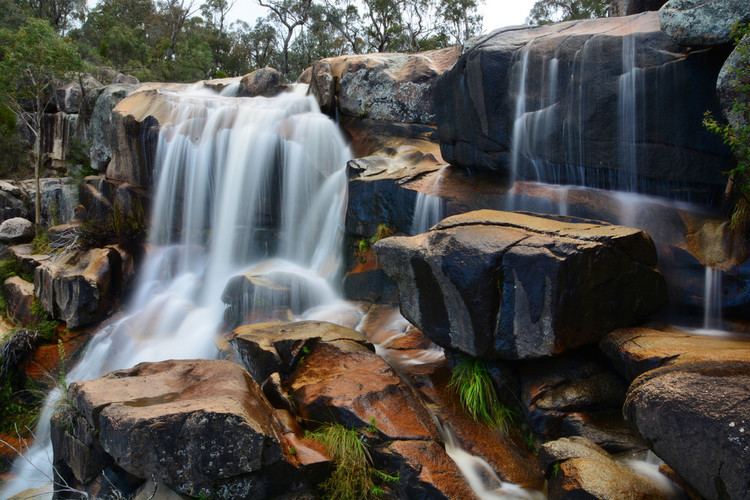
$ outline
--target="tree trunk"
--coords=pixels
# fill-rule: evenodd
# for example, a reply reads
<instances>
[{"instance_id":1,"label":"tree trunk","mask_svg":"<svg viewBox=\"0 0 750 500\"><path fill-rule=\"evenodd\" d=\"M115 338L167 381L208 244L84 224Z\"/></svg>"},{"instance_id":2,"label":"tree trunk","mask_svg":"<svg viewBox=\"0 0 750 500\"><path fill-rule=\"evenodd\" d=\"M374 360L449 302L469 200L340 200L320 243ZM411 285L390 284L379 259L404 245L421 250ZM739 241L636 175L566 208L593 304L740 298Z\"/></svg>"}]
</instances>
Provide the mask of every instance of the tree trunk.
<instances>
[{"instance_id":1,"label":"tree trunk","mask_svg":"<svg viewBox=\"0 0 750 500\"><path fill-rule=\"evenodd\" d=\"M34 219L37 235L41 228L41 185L40 181L41 163L41 130L35 139L34 148L34 171L35 187L36 191L35 196L35 210Z\"/></svg>"}]
</instances>

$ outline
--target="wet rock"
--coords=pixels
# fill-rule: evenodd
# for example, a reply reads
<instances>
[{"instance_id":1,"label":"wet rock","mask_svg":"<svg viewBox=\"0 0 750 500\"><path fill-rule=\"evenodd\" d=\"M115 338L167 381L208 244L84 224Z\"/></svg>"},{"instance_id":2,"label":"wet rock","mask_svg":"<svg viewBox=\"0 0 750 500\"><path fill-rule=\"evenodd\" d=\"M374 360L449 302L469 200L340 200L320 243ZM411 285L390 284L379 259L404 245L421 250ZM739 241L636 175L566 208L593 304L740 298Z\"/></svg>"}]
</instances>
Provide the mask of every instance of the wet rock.
<instances>
[{"instance_id":1,"label":"wet rock","mask_svg":"<svg viewBox=\"0 0 750 500\"><path fill-rule=\"evenodd\" d=\"M222 294L222 299L226 306L224 317L226 322L230 327L260 319L282 319L288 316L289 311L295 314L299 314L316 305L323 303L330 294L325 285L320 283L317 278L280 270L265 271L253 267L245 273L235 276L228 281Z\"/></svg>"},{"instance_id":2,"label":"wet rock","mask_svg":"<svg viewBox=\"0 0 750 500\"><path fill-rule=\"evenodd\" d=\"M267 323L244 325L234 330L230 341L243 364L257 382L261 383L274 372L280 372L285 375L290 374L300 359L306 355L317 342L331 342L335 340L348 340L364 344L366 340L364 335L354 330L331 323L312 321L290 323Z\"/></svg>"},{"instance_id":3,"label":"wet rock","mask_svg":"<svg viewBox=\"0 0 750 500\"><path fill-rule=\"evenodd\" d=\"M32 222L24 218L18 217L14 217L3 221L0 225L0 242L8 244L12 244L25 243L29 242L34 238L35 232Z\"/></svg>"},{"instance_id":4,"label":"wet rock","mask_svg":"<svg viewBox=\"0 0 750 500\"><path fill-rule=\"evenodd\" d=\"M430 441L394 441L381 451L380 456L389 470L397 470L400 480L396 487L402 498L439 499L450 499L473 498L474 494L455 464L447 454L440 444Z\"/></svg>"},{"instance_id":5,"label":"wet rock","mask_svg":"<svg viewBox=\"0 0 750 500\"><path fill-rule=\"evenodd\" d=\"M17 324L24 325L30 325L36 322L37 319L33 313L32 305L34 301L34 285L17 276L7 278L3 285L3 292L7 307L6 311L8 318Z\"/></svg>"},{"instance_id":6,"label":"wet rock","mask_svg":"<svg viewBox=\"0 0 750 500\"><path fill-rule=\"evenodd\" d=\"M612 329L641 321L664 304L666 291L663 277L655 270L656 254L650 238L640 230L594 223L547 219L524 214L483 210L446 218L427 233L411 237L394 237L381 240L375 247L381 265L399 287L402 314L438 345L460 351L475 357L510 359L527 359L547 356L595 342Z\"/></svg>"},{"instance_id":7,"label":"wet rock","mask_svg":"<svg viewBox=\"0 0 750 500\"><path fill-rule=\"evenodd\" d=\"M661 9L659 13L662 30L681 45L690 45L707 46L724 44L731 41L730 33L732 28L735 24L750 21L750 6L745 0L724 0L707 2L700 0L670 0Z\"/></svg>"},{"instance_id":8,"label":"wet rock","mask_svg":"<svg viewBox=\"0 0 750 500\"><path fill-rule=\"evenodd\" d=\"M617 374L611 371L593 352L575 353L554 358L527 363L519 366L519 375L521 382L521 400L527 412L530 425L535 432L546 440L575 435L583 435L611 452L632 449L645 449L644 445L635 434L629 431L621 415L621 408L625 398L626 384Z\"/></svg>"},{"instance_id":9,"label":"wet rock","mask_svg":"<svg viewBox=\"0 0 750 500\"><path fill-rule=\"evenodd\" d=\"M609 358L614 366L626 379L631 380L648 371L667 365L673 365L688 362L708 361L717 363L744 362L750 363L750 339L743 335L710 336L690 333L678 330L659 330L643 327L616 330L607 335L601 342L601 349Z\"/></svg>"},{"instance_id":10,"label":"wet rock","mask_svg":"<svg viewBox=\"0 0 750 500\"><path fill-rule=\"evenodd\" d=\"M627 418L650 444L655 453L660 457L703 496L709 499L750 498L750 418L750 399L747 394L750 383L750 363L731 361L687 361L649 371L635 380L629 389L623 411Z\"/></svg>"},{"instance_id":11,"label":"wet rock","mask_svg":"<svg viewBox=\"0 0 750 500\"><path fill-rule=\"evenodd\" d=\"M254 97L259 96L268 97L272 97L277 95L286 89L286 85L283 82L283 75L278 70L269 67L265 67L252 72L241 78L238 94L239 97Z\"/></svg>"},{"instance_id":12,"label":"wet rock","mask_svg":"<svg viewBox=\"0 0 750 500\"><path fill-rule=\"evenodd\" d=\"M513 160L511 153L519 96L525 96L523 121L517 124L527 132L518 149L516 179L540 180L557 184L582 184L609 189L622 183L624 161L619 142L620 79L623 72L623 45L634 41L636 67L640 68L635 99L638 104L639 133L633 148L638 159L637 182L639 191L686 197L687 192L711 198L723 190L730 151L701 125L706 110L717 110L713 92L718 72L726 56L724 49L693 51L679 46L660 29L658 12L649 12L632 16L568 22L528 28L509 27L481 37L465 50L453 68L437 79L433 96L443 157L452 164L476 171L481 170L510 174ZM520 83L524 66L526 70L523 90ZM555 84L549 83L554 70L557 77Z\"/></svg>"},{"instance_id":13,"label":"wet rock","mask_svg":"<svg viewBox=\"0 0 750 500\"><path fill-rule=\"evenodd\" d=\"M33 249L31 244L23 244L21 245L15 245L8 248L10 254L20 267L20 272L23 274L33 275L36 268L43 263L47 262L52 258L48 255L42 254L34 254Z\"/></svg>"},{"instance_id":14,"label":"wet rock","mask_svg":"<svg viewBox=\"0 0 750 500\"><path fill-rule=\"evenodd\" d=\"M363 428L374 422L379 432L391 440L410 439L431 440L438 435L427 413L406 385L387 363L366 346L350 340L337 340L316 344L288 381L288 386L303 418L311 422L324 422L337 421L349 428Z\"/></svg>"},{"instance_id":15,"label":"wet rock","mask_svg":"<svg viewBox=\"0 0 750 500\"><path fill-rule=\"evenodd\" d=\"M550 499L575 498L592 498L609 500L624 499L642 500L651 499L667 499L672 497L668 479L665 476L662 482L636 474L633 470L617 462L602 449L585 438L573 437L545 443L540 454L540 459L549 473L549 495Z\"/></svg>"},{"instance_id":16,"label":"wet rock","mask_svg":"<svg viewBox=\"0 0 750 500\"><path fill-rule=\"evenodd\" d=\"M95 380L72 384L69 389L70 406L57 413L53 419L53 435L54 461L59 470L68 471L68 480L85 488L92 482L92 478L108 467L114 467L141 482L150 479L161 482L179 494L220 498L266 498L285 491L295 492L300 478L284 456L283 428L257 386L242 368L232 362L199 360L142 363L130 369L114 372Z\"/></svg>"},{"instance_id":17,"label":"wet rock","mask_svg":"<svg viewBox=\"0 0 750 500\"><path fill-rule=\"evenodd\" d=\"M112 115L112 111L119 102L135 90L135 84L113 84L106 86L96 100L89 124L89 135L91 142L90 156L92 163L92 167L100 171L104 171L109 163L117 144Z\"/></svg>"},{"instance_id":18,"label":"wet rock","mask_svg":"<svg viewBox=\"0 0 750 500\"><path fill-rule=\"evenodd\" d=\"M123 182L114 181L103 176L87 176L80 188L80 202L84 209L82 216L85 221L85 237L92 243L100 245L113 242L117 242L128 249L137 246L144 241L148 224L149 208L149 194L145 189Z\"/></svg>"},{"instance_id":19,"label":"wet rock","mask_svg":"<svg viewBox=\"0 0 750 500\"><path fill-rule=\"evenodd\" d=\"M35 269L34 282L36 293L44 310L54 318L66 322L68 328L77 328L102 320L112 309L119 297L122 265L120 254L112 248L98 248L82 252L72 252L60 255L56 260L44 262Z\"/></svg>"},{"instance_id":20,"label":"wet rock","mask_svg":"<svg viewBox=\"0 0 750 500\"><path fill-rule=\"evenodd\" d=\"M435 116L432 106L433 85L437 77L453 65L459 53L458 48L451 48L412 54L374 54L342 56L324 59L313 64L311 80L311 93L316 96L323 111L332 115L337 108L343 115L380 121L428 124L435 123Z\"/></svg>"},{"instance_id":21,"label":"wet rock","mask_svg":"<svg viewBox=\"0 0 750 500\"><path fill-rule=\"evenodd\" d=\"M746 35L737 45L724 63L718 76L716 88L720 101L723 115L734 128L738 129L746 125L747 118L733 109L734 104L747 98L743 89L747 89L750 84L750 77L745 69L743 76L743 68L750 66L750 36Z\"/></svg>"}]
</instances>

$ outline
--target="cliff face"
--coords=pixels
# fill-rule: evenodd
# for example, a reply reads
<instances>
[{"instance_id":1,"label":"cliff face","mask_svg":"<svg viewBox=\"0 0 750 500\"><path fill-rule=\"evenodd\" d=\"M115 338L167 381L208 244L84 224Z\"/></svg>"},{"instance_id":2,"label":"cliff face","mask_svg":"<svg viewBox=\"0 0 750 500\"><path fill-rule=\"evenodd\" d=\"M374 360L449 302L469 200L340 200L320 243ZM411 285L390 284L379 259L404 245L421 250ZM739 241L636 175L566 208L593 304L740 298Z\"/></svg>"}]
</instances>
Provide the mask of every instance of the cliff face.
<instances>
[{"instance_id":1,"label":"cliff face","mask_svg":"<svg viewBox=\"0 0 750 500\"><path fill-rule=\"evenodd\" d=\"M686 187L705 195L718 191L725 180L721 173L729 162L728 153L718 139L704 130L702 120L705 110L716 110L715 81L726 54L725 49L695 50L679 46L660 29L659 15L654 11L634 16L570 22L534 28L507 28L485 36L467 49L452 69L439 78L435 86L434 101L442 153L448 162L468 168L507 172L513 171L517 178L651 192L673 196Z\"/></svg>"}]
</instances>

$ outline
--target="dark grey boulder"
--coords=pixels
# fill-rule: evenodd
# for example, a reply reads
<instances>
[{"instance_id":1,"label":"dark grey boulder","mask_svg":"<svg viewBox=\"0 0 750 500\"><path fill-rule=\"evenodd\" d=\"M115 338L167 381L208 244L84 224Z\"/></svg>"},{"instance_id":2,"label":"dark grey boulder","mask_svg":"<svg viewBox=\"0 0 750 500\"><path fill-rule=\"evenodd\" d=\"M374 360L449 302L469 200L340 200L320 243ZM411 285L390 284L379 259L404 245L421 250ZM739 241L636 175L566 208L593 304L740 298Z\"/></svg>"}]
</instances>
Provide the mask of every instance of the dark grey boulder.
<instances>
[{"instance_id":1,"label":"dark grey boulder","mask_svg":"<svg viewBox=\"0 0 750 500\"><path fill-rule=\"evenodd\" d=\"M375 245L379 261L388 275L398 284L402 314L438 345L461 351L475 357L513 359L537 358L556 354L594 342L617 326L638 323L665 304L666 292L663 277L655 270L656 255L652 240L640 230L618 226L550 219L517 213L482 210L446 218L427 233L411 237L393 237L382 240Z\"/></svg>"},{"instance_id":2,"label":"dark grey boulder","mask_svg":"<svg viewBox=\"0 0 750 500\"><path fill-rule=\"evenodd\" d=\"M25 243L31 241L34 237L35 232L33 223L25 218L15 217L3 221L0 225L0 242L8 244L12 244Z\"/></svg>"},{"instance_id":3,"label":"dark grey boulder","mask_svg":"<svg viewBox=\"0 0 750 500\"><path fill-rule=\"evenodd\" d=\"M278 70L268 67L264 67L246 75L241 79L238 94L239 97L254 97L258 96L271 97L277 95L286 89L286 85L283 82L283 76Z\"/></svg>"},{"instance_id":4,"label":"dark grey boulder","mask_svg":"<svg viewBox=\"0 0 750 500\"><path fill-rule=\"evenodd\" d=\"M750 498L750 398L747 391L750 386L750 364L746 362L728 361L697 361L680 363L646 372L631 384L623 410L627 418L650 444L655 453L660 457L705 498L713 500Z\"/></svg>"}]
</instances>

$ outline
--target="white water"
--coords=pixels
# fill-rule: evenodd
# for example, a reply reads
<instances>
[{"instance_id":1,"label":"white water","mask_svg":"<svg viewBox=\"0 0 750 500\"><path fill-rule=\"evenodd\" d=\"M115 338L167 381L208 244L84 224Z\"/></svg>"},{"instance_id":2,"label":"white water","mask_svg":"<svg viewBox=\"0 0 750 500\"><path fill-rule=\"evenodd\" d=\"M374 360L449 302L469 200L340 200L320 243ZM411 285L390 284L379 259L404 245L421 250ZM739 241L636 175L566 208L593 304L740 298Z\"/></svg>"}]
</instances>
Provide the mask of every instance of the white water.
<instances>
[{"instance_id":1,"label":"white water","mask_svg":"<svg viewBox=\"0 0 750 500\"><path fill-rule=\"evenodd\" d=\"M706 266L705 271L704 298L704 309L703 328L710 330L720 330L722 327L722 271L718 269Z\"/></svg>"},{"instance_id":2,"label":"white water","mask_svg":"<svg viewBox=\"0 0 750 500\"><path fill-rule=\"evenodd\" d=\"M438 223L443 217L443 204L441 198L437 196L429 195L419 192L417 195L412 225L410 231L413 235L425 232Z\"/></svg>"},{"instance_id":3,"label":"white water","mask_svg":"<svg viewBox=\"0 0 750 500\"><path fill-rule=\"evenodd\" d=\"M636 66L636 38L631 35L622 38L622 73L619 78L618 97L618 146L620 177L618 184L620 189L631 192L637 191L638 165L637 142L642 128L639 122L639 96L643 96L645 91L642 70Z\"/></svg>"},{"instance_id":4,"label":"white water","mask_svg":"<svg viewBox=\"0 0 750 500\"><path fill-rule=\"evenodd\" d=\"M335 306L337 295L330 285L339 276L343 221L346 199L345 163L351 155L336 125L320 113L314 98L303 95L305 88L273 98L236 98L221 96L198 85L181 93L163 91L163 98L172 108L168 121L162 123L156 157L155 191L148 252L127 317L95 335L78 364L68 375L68 381L86 380L145 361L216 357L215 336L222 325L224 305L220 297L228 278L254 264L254 272L279 272L302 275L303 281L314 279L317 288L329 289L320 295L332 304L329 309L311 311L309 317L330 317L347 309ZM49 420L60 393L53 391L47 400L32 448L14 465L14 478L0 493L3 499L20 491L48 484L52 475ZM259 263L270 257L276 257L265 265Z\"/></svg>"}]
</instances>

